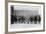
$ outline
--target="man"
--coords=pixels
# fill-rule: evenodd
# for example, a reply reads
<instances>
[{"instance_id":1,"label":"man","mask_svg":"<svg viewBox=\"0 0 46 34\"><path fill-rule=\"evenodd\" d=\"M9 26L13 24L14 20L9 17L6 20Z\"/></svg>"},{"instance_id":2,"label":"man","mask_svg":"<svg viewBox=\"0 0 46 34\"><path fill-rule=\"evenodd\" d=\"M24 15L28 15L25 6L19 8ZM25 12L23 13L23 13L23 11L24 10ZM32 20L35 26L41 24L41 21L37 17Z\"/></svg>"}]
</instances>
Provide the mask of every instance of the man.
<instances>
[{"instance_id":1,"label":"man","mask_svg":"<svg viewBox=\"0 0 46 34\"><path fill-rule=\"evenodd\" d=\"M38 14L37 19L37 20L40 24L41 18Z\"/></svg>"},{"instance_id":2,"label":"man","mask_svg":"<svg viewBox=\"0 0 46 34\"><path fill-rule=\"evenodd\" d=\"M18 20L19 20L20 23L23 23L25 19L22 15Z\"/></svg>"},{"instance_id":3,"label":"man","mask_svg":"<svg viewBox=\"0 0 46 34\"><path fill-rule=\"evenodd\" d=\"M33 24L33 17L32 16L29 18L31 24L32 22Z\"/></svg>"},{"instance_id":4,"label":"man","mask_svg":"<svg viewBox=\"0 0 46 34\"><path fill-rule=\"evenodd\" d=\"M11 16L11 24L14 24L15 21L16 24L17 20L17 17L16 17L12 15Z\"/></svg>"},{"instance_id":5,"label":"man","mask_svg":"<svg viewBox=\"0 0 46 34\"><path fill-rule=\"evenodd\" d=\"M37 16L34 16L34 24L37 24Z\"/></svg>"}]
</instances>

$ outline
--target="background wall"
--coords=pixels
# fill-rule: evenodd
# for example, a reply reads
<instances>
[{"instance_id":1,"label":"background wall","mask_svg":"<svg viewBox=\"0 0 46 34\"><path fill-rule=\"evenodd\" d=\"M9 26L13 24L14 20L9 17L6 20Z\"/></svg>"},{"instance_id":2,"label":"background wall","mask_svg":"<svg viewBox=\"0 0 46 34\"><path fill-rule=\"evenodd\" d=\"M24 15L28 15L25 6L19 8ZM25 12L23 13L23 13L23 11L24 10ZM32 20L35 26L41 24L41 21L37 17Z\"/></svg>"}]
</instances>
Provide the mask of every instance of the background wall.
<instances>
[{"instance_id":1,"label":"background wall","mask_svg":"<svg viewBox=\"0 0 46 34\"><path fill-rule=\"evenodd\" d=\"M5 30L5 0L0 0L0 34L4 34Z\"/></svg>"}]
</instances>

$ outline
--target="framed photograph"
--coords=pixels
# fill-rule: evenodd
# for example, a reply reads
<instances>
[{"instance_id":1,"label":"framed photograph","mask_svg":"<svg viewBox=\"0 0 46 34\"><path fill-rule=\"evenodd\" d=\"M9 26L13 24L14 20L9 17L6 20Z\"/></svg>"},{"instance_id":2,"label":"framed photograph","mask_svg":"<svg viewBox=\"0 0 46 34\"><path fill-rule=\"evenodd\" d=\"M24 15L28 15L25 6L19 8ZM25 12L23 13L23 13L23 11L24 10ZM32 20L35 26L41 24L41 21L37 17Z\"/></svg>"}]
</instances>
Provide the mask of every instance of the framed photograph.
<instances>
[{"instance_id":1,"label":"framed photograph","mask_svg":"<svg viewBox=\"0 0 46 34\"><path fill-rule=\"evenodd\" d=\"M18 1L14 2L10 1L12 2L8 2L8 32L31 32L44 31L45 29L44 30L45 26L45 7L44 3L32 2L24 2Z\"/></svg>"}]
</instances>

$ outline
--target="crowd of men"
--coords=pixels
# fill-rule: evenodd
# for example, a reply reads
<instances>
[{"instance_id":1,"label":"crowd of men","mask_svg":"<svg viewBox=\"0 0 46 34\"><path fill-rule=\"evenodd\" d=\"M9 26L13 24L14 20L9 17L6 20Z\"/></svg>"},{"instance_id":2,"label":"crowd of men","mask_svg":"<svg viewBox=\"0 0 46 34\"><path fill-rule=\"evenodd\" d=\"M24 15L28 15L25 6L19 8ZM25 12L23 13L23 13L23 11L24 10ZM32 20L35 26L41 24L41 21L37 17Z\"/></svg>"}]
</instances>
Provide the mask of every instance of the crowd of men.
<instances>
[{"instance_id":1,"label":"crowd of men","mask_svg":"<svg viewBox=\"0 0 46 34\"><path fill-rule=\"evenodd\" d=\"M29 24L30 21L31 24L34 20L34 24L37 24L38 21L40 24L41 20L41 17L39 15L35 16L30 16L29 19L25 18L27 17L22 16L21 15L19 19L19 16L17 19L17 16L11 15L11 24L14 24L14 22L17 23L26 23L27 22ZM29 21L25 21L27 20Z\"/></svg>"}]
</instances>

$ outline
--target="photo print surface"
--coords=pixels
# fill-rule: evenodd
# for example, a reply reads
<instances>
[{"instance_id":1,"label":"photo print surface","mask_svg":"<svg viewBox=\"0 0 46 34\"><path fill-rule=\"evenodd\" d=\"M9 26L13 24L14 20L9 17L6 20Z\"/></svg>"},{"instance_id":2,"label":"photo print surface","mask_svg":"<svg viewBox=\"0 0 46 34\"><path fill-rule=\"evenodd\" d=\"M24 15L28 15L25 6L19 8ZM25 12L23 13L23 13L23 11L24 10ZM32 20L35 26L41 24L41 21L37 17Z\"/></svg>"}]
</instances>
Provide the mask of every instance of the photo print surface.
<instances>
[{"instance_id":1,"label":"photo print surface","mask_svg":"<svg viewBox=\"0 0 46 34\"><path fill-rule=\"evenodd\" d=\"M9 20L7 21L9 21L8 25L9 23L8 28L9 26L8 31L12 32L16 31L14 32L19 31L23 31L32 30L30 31L35 30L42 30L43 28L43 5L34 4L30 4L18 3L9 3L8 6L8 11L9 17L8 15Z\"/></svg>"},{"instance_id":2,"label":"photo print surface","mask_svg":"<svg viewBox=\"0 0 46 34\"><path fill-rule=\"evenodd\" d=\"M39 8L34 9L34 7L30 8L30 6L28 6L26 7L26 6L17 5L17 6L11 6L11 24L14 24L15 23L15 24L33 24L34 21L34 24L38 24L39 23L40 24L41 21L41 17L38 11L39 11ZM37 23L37 22L39 22ZM33 9L32 8L33 8ZM30 9L30 10L29 9ZM31 10L32 9L32 10Z\"/></svg>"}]
</instances>

